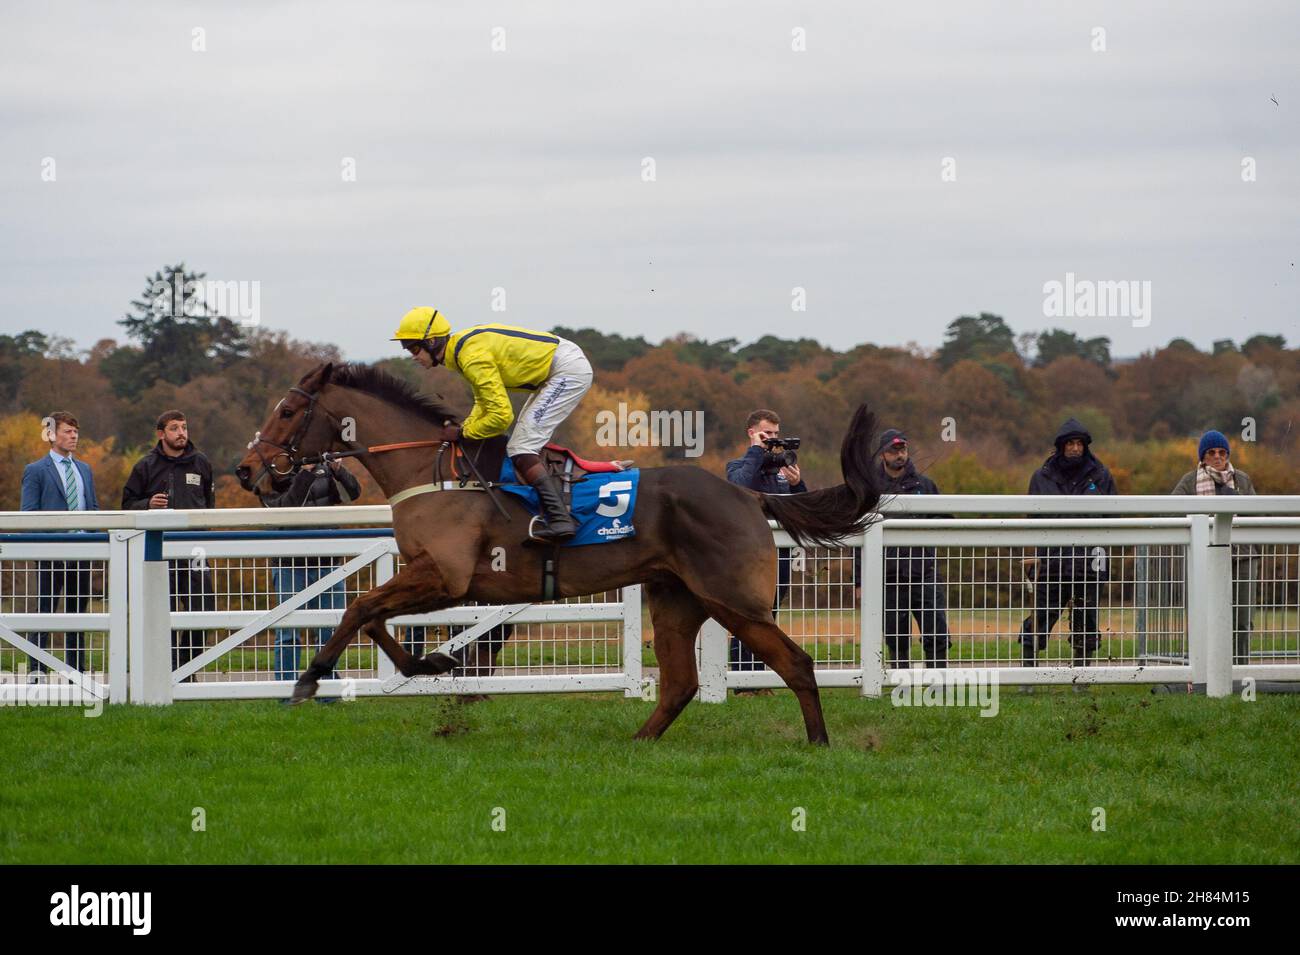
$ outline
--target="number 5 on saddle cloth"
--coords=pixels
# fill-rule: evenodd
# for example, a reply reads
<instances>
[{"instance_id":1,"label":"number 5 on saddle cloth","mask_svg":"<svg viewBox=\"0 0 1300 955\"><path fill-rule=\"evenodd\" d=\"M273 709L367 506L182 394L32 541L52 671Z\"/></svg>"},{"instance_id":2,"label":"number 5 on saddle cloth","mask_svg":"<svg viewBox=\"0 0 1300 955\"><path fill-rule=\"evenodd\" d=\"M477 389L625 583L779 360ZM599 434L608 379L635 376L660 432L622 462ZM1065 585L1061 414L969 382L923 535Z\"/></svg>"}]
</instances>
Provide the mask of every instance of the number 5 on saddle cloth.
<instances>
[{"instance_id":1,"label":"number 5 on saddle cloth","mask_svg":"<svg viewBox=\"0 0 1300 955\"><path fill-rule=\"evenodd\" d=\"M603 473L588 473L567 485L571 492L570 509L578 528L575 536L560 546L567 547L604 543L630 538L636 534L633 521L640 470L634 469ZM515 495L522 500L532 515L540 514L537 493L533 488L519 482L508 457L501 470L499 490Z\"/></svg>"}]
</instances>

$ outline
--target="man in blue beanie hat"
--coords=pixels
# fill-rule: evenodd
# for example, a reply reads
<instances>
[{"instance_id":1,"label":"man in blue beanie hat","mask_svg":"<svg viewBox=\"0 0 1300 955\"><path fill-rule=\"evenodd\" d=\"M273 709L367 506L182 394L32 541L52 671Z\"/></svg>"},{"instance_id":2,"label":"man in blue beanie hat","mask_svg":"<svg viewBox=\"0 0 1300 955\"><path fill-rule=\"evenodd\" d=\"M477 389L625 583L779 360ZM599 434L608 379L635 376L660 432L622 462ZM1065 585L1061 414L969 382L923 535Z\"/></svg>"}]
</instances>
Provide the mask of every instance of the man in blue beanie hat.
<instances>
[{"instance_id":1,"label":"man in blue beanie hat","mask_svg":"<svg viewBox=\"0 0 1300 955\"><path fill-rule=\"evenodd\" d=\"M1198 446L1198 464L1195 469L1184 474L1171 493L1175 495L1255 495L1256 491L1249 476L1230 463L1230 446L1225 434L1212 429L1201 436ZM1249 545L1239 545L1233 548L1234 608L1234 663L1247 664L1252 624L1251 612L1261 559L1256 548Z\"/></svg>"}]
</instances>

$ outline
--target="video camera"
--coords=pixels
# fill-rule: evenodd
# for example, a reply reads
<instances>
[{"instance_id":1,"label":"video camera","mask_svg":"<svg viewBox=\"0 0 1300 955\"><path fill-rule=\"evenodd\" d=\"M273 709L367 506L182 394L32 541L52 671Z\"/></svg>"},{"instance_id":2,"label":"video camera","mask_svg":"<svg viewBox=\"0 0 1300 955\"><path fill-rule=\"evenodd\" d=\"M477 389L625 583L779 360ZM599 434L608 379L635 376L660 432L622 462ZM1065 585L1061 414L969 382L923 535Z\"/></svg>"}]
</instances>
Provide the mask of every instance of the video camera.
<instances>
[{"instance_id":1,"label":"video camera","mask_svg":"<svg viewBox=\"0 0 1300 955\"><path fill-rule=\"evenodd\" d=\"M761 470L766 473L774 472L782 468L797 465L797 456L796 452L800 445L800 437L775 437L764 439L762 443L766 450Z\"/></svg>"}]
</instances>

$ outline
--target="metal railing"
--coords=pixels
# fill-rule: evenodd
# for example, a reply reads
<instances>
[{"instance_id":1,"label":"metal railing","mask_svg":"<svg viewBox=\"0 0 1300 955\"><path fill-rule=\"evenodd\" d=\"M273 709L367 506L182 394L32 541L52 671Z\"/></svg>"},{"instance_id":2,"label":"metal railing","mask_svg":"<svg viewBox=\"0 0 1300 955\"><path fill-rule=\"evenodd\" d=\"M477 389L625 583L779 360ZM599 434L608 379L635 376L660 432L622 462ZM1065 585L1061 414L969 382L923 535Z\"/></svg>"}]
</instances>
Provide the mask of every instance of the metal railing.
<instances>
[{"instance_id":1,"label":"metal railing","mask_svg":"<svg viewBox=\"0 0 1300 955\"><path fill-rule=\"evenodd\" d=\"M774 526L781 564L774 604L778 625L813 657L820 686L855 686L871 697L939 665L995 675L1000 683L1197 683L1222 696L1236 679L1300 680L1300 499L1288 497L1125 497L1091 498L915 496L884 501L883 519L841 548L801 548ZM114 702L168 703L174 700L283 697L351 599L390 578L401 566L386 506L301 509L0 514L0 585L0 678L19 692L34 668L45 665L82 695ZM551 603L463 607L391 620L389 629L411 650L470 653L452 675L408 680L362 635L345 654L322 695L611 691L640 696L644 687L641 588ZM699 639L700 700L722 701L728 688L781 687L779 677L745 655L712 620Z\"/></svg>"}]
</instances>

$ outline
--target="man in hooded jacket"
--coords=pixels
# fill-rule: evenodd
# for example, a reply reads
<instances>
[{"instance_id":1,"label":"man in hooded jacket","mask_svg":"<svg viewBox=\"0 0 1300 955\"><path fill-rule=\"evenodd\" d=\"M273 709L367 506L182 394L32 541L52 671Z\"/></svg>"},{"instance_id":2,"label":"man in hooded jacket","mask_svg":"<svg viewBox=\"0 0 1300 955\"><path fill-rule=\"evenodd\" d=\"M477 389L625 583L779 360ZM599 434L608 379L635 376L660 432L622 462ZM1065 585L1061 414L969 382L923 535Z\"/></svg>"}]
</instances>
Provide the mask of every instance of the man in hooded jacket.
<instances>
[{"instance_id":1,"label":"man in hooded jacket","mask_svg":"<svg viewBox=\"0 0 1300 955\"><path fill-rule=\"evenodd\" d=\"M1046 648L1048 635L1067 605L1071 606L1070 623L1074 665L1086 665L1099 646L1098 611L1102 583L1109 579L1108 555L1103 547L1067 546L1038 547L1037 555L1027 572L1033 579L1034 609L1022 622L1021 635L1023 665L1032 666L1037 663L1037 651ZM1055 451L1032 476L1028 490L1029 495L1116 495L1115 483L1109 471L1091 452L1092 436L1078 419L1070 418L1060 428L1055 439Z\"/></svg>"},{"instance_id":2,"label":"man in hooded jacket","mask_svg":"<svg viewBox=\"0 0 1300 955\"><path fill-rule=\"evenodd\" d=\"M215 507L212 465L189 438L185 416L177 409L161 414L156 424L157 443L150 453L135 464L123 489L122 509L199 509ZM172 610L178 612L217 610L211 573L201 558L197 560L169 560ZM187 663L206 648L206 632L202 630L173 631L173 670Z\"/></svg>"}]
</instances>

